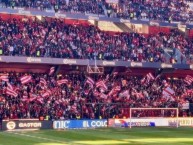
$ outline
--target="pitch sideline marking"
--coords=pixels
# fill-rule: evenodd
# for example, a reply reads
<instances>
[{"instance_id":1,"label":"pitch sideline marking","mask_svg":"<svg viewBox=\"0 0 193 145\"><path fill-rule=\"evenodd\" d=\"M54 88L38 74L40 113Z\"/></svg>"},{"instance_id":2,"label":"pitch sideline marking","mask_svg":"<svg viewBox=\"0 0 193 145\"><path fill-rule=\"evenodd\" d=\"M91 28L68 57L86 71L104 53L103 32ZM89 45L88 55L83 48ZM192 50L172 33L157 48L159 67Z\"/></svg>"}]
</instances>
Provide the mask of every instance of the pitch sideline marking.
<instances>
[{"instance_id":1,"label":"pitch sideline marking","mask_svg":"<svg viewBox=\"0 0 193 145\"><path fill-rule=\"evenodd\" d=\"M33 138L46 140L49 141L53 141L59 143L65 144L69 144L69 143L57 140L53 139L46 138L44 137L39 137L25 134L20 133L8 132L8 133L17 135L29 137ZM1 144L0 143L0 145L1 145Z\"/></svg>"}]
</instances>

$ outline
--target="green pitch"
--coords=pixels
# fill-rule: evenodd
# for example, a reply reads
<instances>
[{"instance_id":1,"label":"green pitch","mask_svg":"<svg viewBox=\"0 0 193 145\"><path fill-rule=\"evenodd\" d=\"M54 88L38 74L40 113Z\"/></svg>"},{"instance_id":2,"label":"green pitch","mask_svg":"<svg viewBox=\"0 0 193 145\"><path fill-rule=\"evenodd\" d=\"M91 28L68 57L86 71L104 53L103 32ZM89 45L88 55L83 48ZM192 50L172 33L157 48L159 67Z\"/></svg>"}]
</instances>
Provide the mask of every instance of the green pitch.
<instances>
[{"instance_id":1,"label":"green pitch","mask_svg":"<svg viewBox=\"0 0 193 145\"><path fill-rule=\"evenodd\" d=\"M104 129L81 130L65 130L61 131L53 130L28 131L6 132L0 132L0 145L193 145L193 128L135 128L129 129L119 128L121 129L113 128L108 128Z\"/></svg>"}]
</instances>

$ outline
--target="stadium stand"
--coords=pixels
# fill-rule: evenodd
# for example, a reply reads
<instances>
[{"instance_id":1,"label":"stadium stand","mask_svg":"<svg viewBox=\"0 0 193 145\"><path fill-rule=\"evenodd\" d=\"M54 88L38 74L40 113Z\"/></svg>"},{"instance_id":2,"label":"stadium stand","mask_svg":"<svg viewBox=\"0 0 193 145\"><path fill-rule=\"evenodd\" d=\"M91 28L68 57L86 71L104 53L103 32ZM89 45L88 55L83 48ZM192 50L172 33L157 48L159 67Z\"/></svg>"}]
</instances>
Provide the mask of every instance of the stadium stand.
<instances>
[{"instance_id":1,"label":"stadium stand","mask_svg":"<svg viewBox=\"0 0 193 145\"><path fill-rule=\"evenodd\" d=\"M117 2L113 3L109 3L105 0L64 0L21 0L1 0L1 5L4 7L10 7L14 8L16 7L33 8L37 8L41 10L55 10L56 12L60 10L61 11L73 13L95 14L99 14L106 15L110 17L115 17L127 19L146 19L150 20L171 21L175 21L188 22L192 21L193 16L192 14L192 10L189 4L191 3L188 3L193 1L187 0L156 0L158 1L150 0L118 0Z\"/></svg>"},{"instance_id":2,"label":"stadium stand","mask_svg":"<svg viewBox=\"0 0 193 145\"><path fill-rule=\"evenodd\" d=\"M3 112L3 118L9 118L13 119L20 118L37 118L40 116L44 116L49 115L51 119L60 119L58 118L75 119L77 114L84 118L99 118L100 115L104 118L111 118L117 114L120 118L124 116L129 117L128 110L124 110L123 108L136 107L176 107L180 106L180 116L190 116L189 112L184 111L182 106L185 103L193 100L192 95L192 82L193 78L189 76L182 78L167 78L158 76L156 77L149 73L144 76L135 76L119 75L115 73L111 75L104 74L102 75L95 75L88 77L85 73L73 74L63 74L54 75L54 73L44 73L40 74L36 73L24 73L8 72L10 73L2 72L0 78L1 76L0 90L1 98L6 103L0 107L0 112ZM154 112L148 112L150 116L155 116ZM148 114L141 114L141 117ZM105 104L98 105L98 103L103 103ZM168 114L169 117L172 114Z\"/></svg>"},{"instance_id":3,"label":"stadium stand","mask_svg":"<svg viewBox=\"0 0 193 145\"><path fill-rule=\"evenodd\" d=\"M126 33L113 33L99 30L96 26L89 25L89 26L69 24L65 24L62 20L54 19L47 20L41 21L30 19L12 19L7 19L9 20L0 19L0 55L19 56L47 57L60 58L92 59L94 59L95 55L97 59L102 60L125 60L143 62L166 62L165 49L168 48L174 52L170 54L170 63L175 62L182 63L184 58L185 57L181 57L178 61L175 58L175 51L177 50L181 52L186 58L190 63L192 60L192 44L191 40L183 35L179 30L175 29L170 30L169 34L162 32L155 34L139 34L134 32Z\"/></svg>"},{"instance_id":4,"label":"stadium stand","mask_svg":"<svg viewBox=\"0 0 193 145\"><path fill-rule=\"evenodd\" d=\"M184 109L185 104L193 102L193 88L192 84L193 80L191 76L178 77L154 76L150 73L143 75L110 74L106 73L102 74L88 76L87 72L80 71L77 73L68 72L55 74L41 73L33 73L29 71L14 72L14 70L0 73L0 103L3 102L3 105L0 104L0 113L4 119L29 118L37 118L41 116L49 115L51 119L75 119L78 114L82 118L112 118L117 115L121 118L129 116L128 108L133 107L138 107L142 108L147 107L175 107L180 107L180 116L192 116L192 114ZM90 23L86 25L80 24L68 24L62 19L45 18L41 21L32 16L28 17L24 16L20 19L16 17L7 19L0 18L0 56L19 56L57 58L89 59L94 60L96 55L96 60L119 60L135 62L152 62L175 63L184 63L184 61L191 64L192 60L192 39L176 28L168 28L168 33L163 32L144 34L133 31L129 32L111 32L103 31ZM192 21L192 12L188 5L187 1L168 0L156 1L150 0L146 1L142 0L134 0L128 1L124 0L120 0L118 4L107 4L104 0L99 1L79 0L81 1L69 0L13 0L9 1L5 0L0 0L3 7L23 7L32 9L37 8L43 10L51 10L68 12L73 13L84 13L106 15L110 17L115 17L127 19L143 19L167 21L175 21L188 22ZM134 117L153 116L160 116L152 111L140 113L134 112ZM171 50L169 55L169 61L166 59L167 50ZM176 54L177 50L181 53L181 57L177 59ZM168 114L169 118L173 114Z\"/></svg>"}]
</instances>

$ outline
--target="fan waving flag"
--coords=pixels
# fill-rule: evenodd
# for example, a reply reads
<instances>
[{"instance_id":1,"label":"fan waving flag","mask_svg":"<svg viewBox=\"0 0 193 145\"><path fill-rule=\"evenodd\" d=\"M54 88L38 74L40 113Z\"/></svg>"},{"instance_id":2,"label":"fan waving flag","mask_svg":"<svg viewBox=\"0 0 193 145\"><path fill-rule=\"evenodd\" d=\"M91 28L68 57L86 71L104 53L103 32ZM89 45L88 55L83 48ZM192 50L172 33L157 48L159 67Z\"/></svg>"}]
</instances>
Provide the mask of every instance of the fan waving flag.
<instances>
[{"instance_id":1,"label":"fan waving flag","mask_svg":"<svg viewBox=\"0 0 193 145\"><path fill-rule=\"evenodd\" d=\"M30 75L26 75L28 76L22 76L20 79L20 80L22 84L26 84L30 82L31 82L32 78Z\"/></svg>"},{"instance_id":2,"label":"fan waving flag","mask_svg":"<svg viewBox=\"0 0 193 145\"><path fill-rule=\"evenodd\" d=\"M98 81L96 84L97 89L99 87L100 87L104 89L105 90L107 90L108 89L105 83L103 82L105 81Z\"/></svg>"},{"instance_id":3,"label":"fan waving flag","mask_svg":"<svg viewBox=\"0 0 193 145\"><path fill-rule=\"evenodd\" d=\"M46 92L42 94L42 97L46 97L51 95L52 94L51 90L47 90Z\"/></svg>"},{"instance_id":4,"label":"fan waving flag","mask_svg":"<svg viewBox=\"0 0 193 145\"><path fill-rule=\"evenodd\" d=\"M57 84L60 85L68 83L68 80L67 79L61 79L63 80L59 80L58 79Z\"/></svg>"},{"instance_id":5,"label":"fan waving flag","mask_svg":"<svg viewBox=\"0 0 193 145\"><path fill-rule=\"evenodd\" d=\"M95 83L93 79L89 77L87 77L87 79L85 83L89 84L89 85L92 89Z\"/></svg>"},{"instance_id":6,"label":"fan waving flag","mask_svg":"<svg viewBox=\"0 0 193 145\"><path fill-rule=\"evenodd\" d=\"M45 79L44 78L40 78L40 84L41 84L45 86L47 83Z\"/></svg>"},{"instance_id":7,"label":"fan waving flag","mask_svg":"<svg viewBox=\"0 0 193 145\"><path fill-rule=\"evenodd\" d=\"M191 85L193 81L193 77L192 77L189 75L187 75L184 80L184 82L185 82L189 85Z\"/></svg>"},{"instance_id":8,"label":"fan waving flag","mask_svg":"<svg viewBox=\"0 0 193 145\"><path fill-rule=\"evenodd\" d=\"M49 75L52 75L54 72L55 71L55 67L51 67L49 73Z\"/></svg>"},{"instance_id":9,"label":"fan waving flag","mask_svg":"<svg viewBox=\"0 0 193 145\"><path fill-rule=\"evenodd\" d=\"M163 90L162 94L164 98L168 99L172 99L175 93L174 90L169 87L167 87L164 89Z\"/></svg>"},{"instance_id":10,"label":"fan waving flag","mask_svg":"<svg viewBox=\"0 0 193 145\"><path fill-rule=\"evenodd\" d=\"M2 75L0 75L0 80L7 82L9 81L8 76L9 75L4 74Z\"/></svg>"},{"instance_id":11,"label":"fan waving flag","mask_svg":"<svg viewBox=\"0 0 193 145\"><path fill-rule=\"evenodd\" d=\"M155 77L151 74L153 73L148 73L146 76L148 82L155 79Z\"/></svg>"},{"instance_id":12,"label":"fan waving flag","mask_svg":"<svg viewBox=\"0 0 193 145\"><path fill-rule=\"evenodd\" d=\"M141 84L147 84L151 81L156 79L155 78L152 74L153 73L147 73L149 74L145 74L147 75L143 77L141 81Z\"/></svg>"},{"instance_id":13,"label":"fan waving flag","mask_svg":"<svg viewBox=\"0 0 193 145\"><path fill-rule=\"evenodd\" d=\"M8 87L6 89L6 94L12 96L17 97L18 95L16 91L15 93L15 91Z\"/></svg>"}]
</instances>

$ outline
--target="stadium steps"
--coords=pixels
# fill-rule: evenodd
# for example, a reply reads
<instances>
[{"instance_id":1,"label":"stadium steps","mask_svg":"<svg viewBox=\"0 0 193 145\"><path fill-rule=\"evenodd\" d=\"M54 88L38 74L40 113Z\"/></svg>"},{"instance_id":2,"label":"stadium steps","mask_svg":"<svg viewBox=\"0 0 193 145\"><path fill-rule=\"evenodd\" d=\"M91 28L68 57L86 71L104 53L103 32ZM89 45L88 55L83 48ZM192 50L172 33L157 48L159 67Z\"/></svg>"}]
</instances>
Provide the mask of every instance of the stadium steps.
<instances>
[{"instance_id":1,"label":"stadium steps","mask_svg":"<svg viewBox=\"0 0 193 145\"><path fill-rule=\"evenodd\" d=\"M166 48L165 47L164 52L166 59L167 62L170 62L170 59L172 55L174 59L175 58L177 61L177 63L187 63L185 62L187 61L185 56L181 53L179 49L175 48L171 49L172 48ZM183 61L181 62L181 58L183 58Z\"/></svg>"},{"instance_id":2,"label":"stadium steps","mask_svg":"<svg viewBox=\"0 0 193 145\"><path fill-rule=\"evenodd\" d=\"M170 63L168 62L170 62L171 54L172 50L168 48L165 48L164 51L164 55L166 59L166 62Z\"/></svg>"},{"instance_id":3,"label":"stadium steps","mask_svg":"<svg viewBox=\"0 0 193 145\"><path fill-rule=\"evenodd\" d=\"M133 32L133 30L123 23L114 22L114 24L124 32Z\"/></svg>"}]
</instances>

